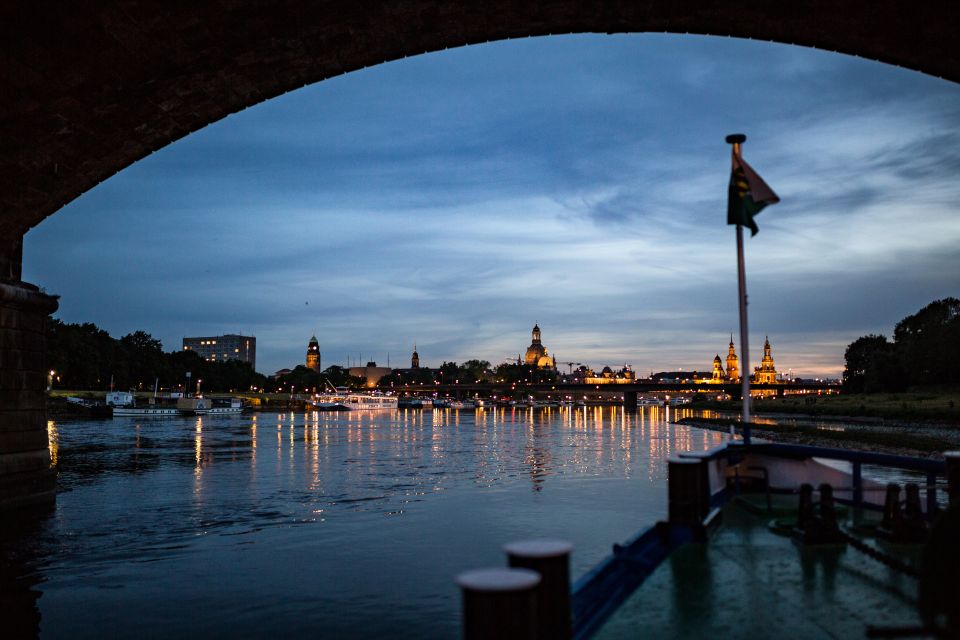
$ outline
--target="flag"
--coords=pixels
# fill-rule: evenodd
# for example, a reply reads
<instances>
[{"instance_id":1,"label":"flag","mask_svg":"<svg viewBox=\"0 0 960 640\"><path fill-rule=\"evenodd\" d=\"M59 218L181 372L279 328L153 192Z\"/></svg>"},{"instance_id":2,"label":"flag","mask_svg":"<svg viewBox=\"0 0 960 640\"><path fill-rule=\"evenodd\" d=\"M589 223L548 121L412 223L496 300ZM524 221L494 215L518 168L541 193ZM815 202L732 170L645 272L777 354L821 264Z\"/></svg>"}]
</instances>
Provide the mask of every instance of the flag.
<instances>
[{"instance_id":1,"label":"flag","mask_svg":"<svg viewBox=\"0 0 960 640\"><path fill-rule=\"evenodd\" d=\"M743 159L735 149L732 156L732 170L728 194L728 224L734 224L746 226L751 229L751 235L756 235L758 228L753 217L769 204L775 204L779 202L779 198L755 171Z\"/></svg>"}]
</instances>

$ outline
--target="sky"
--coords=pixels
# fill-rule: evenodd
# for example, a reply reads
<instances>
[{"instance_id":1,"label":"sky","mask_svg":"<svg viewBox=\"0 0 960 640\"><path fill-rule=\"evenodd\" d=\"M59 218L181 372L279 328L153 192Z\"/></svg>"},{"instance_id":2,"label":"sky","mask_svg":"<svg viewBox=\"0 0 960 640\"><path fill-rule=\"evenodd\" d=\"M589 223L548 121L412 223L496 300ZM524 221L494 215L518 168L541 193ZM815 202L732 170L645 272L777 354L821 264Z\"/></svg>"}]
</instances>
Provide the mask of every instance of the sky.
<instances>
[{"instance_id":1,"label":"sky","mask_svg":"<svg viewBox=\"0 0 960 640\"><path fill-rule=\"evenodd\" d=\"M896 322L934 300L960 294L960 86L894 66L808 48L727 38L636 34L559 36L488 43L393 61L309 86L236 113L150 155L64 207L25 236L24 279L62 296L56 317L66 322L94 322L116 337L141 329L162 340L165 350L180 349L182 337L240 333L257 336L257 369L265 373L302 363L311 334L319 338L324 366L361 360L406 367L415 342L424 367L476 358L497 364L526 350L534 322L542 327L544 344L557 361L649 371L708 369L738 329L735 230L724 223L731 156L726 134L745 132L744 157L782 199L756 217L761 232L745 240L752 366L758 364L764 337L769 336L778 369L805 377L839 377L846 345L864 334L891 334Z\"/></svg>"}]
</instances>

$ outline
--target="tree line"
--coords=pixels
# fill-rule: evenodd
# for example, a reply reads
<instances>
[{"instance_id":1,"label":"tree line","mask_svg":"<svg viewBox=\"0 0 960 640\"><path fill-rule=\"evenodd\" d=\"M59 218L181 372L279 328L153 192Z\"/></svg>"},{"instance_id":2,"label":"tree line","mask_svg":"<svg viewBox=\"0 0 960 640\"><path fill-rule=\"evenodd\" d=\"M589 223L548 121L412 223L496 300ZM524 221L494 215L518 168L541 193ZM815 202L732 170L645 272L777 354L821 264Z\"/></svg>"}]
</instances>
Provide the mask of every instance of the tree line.
<instances>
[{"instance_id":1,"label":"tree line","mask_svg":"<svg viewBox=\"0 0 960 640\"><path fill-rule=\"evenodd\" d=\"M843 373L843 387L845 391L857 393L896 392L912 387L955 386L960 383L960 299L950 297L930 303L916 313L903 319L895 325L892 342L883 335L868 335L859 338L848 346L845 352L846 367Z\"/></svg>"},{"instance_id":2,"label":"tree line","mask_svg":"<svg viewBox=\"0 0 960 640\"><path fill-rule=\"evenodd\" d=\"M49 365L54 373L52 377L56 387L77 390L107 390L112 383L116 390L153 390L155 383L165 390L196 390L197 381L202 381L201 391L224 392L269 388L274 381L255 371L249 363L238 361L208 362L193 351L164 352L162 343L144 331L137 331L116 339L92 323L72 324L53 319L48 324L47 338Z\"/></svg>"}]
</instances>

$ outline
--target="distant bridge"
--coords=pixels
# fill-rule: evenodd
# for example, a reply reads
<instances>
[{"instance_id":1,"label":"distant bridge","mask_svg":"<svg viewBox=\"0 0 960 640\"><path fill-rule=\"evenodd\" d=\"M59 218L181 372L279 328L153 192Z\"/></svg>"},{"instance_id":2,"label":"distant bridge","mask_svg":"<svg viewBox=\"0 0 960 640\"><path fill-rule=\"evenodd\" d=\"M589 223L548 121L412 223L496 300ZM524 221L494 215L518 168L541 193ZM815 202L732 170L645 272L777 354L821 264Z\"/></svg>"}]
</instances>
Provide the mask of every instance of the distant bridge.
<instances>
[{"instance_id":1,"label":"distant bridge","mask_svg":"<svg viewBox=\"0 0 960 640\"><path fill-rule=\"evenodd\" d=\"M742 383L729 383L717 384L694 381L664 383L650 382L637 382L626 384L573 384L551 383L516 383L426 384L396 385L389 388L396 392L414 394L434 393L457 396L470 395L508 395L517 394L540 395L550 394L571 395L582 395L588 393L620 394L624 396L624 406L636 408L638 395L647 393L682 392L698 392L708 394L724 393L737 398L742 397ZM777 396L782 396L788 392L808 392L839 391L839 385L824 383L788 383L751 384L749 389L760 391L774 391Z\"/></svg>"}]
</instances>

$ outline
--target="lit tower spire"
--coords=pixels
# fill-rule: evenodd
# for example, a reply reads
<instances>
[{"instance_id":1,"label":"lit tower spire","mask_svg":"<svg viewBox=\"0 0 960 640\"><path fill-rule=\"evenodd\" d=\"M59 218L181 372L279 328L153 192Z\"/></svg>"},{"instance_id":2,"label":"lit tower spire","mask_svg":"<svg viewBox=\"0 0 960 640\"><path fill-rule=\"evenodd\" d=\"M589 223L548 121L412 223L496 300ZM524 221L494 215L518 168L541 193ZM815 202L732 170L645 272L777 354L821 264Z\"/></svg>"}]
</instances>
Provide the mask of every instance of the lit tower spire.
<instances>
[{"instance_id":1,"label":"lit tower spire","mask_svg":"<svg viewBox=\"0 0 960 640\"><path fill-rule=\"evenodd\" d=\"M321 369L321 357L318 340L314 334L309 341L306 356L306 367L319 373Z\"/></svg>"}]
</instances>

